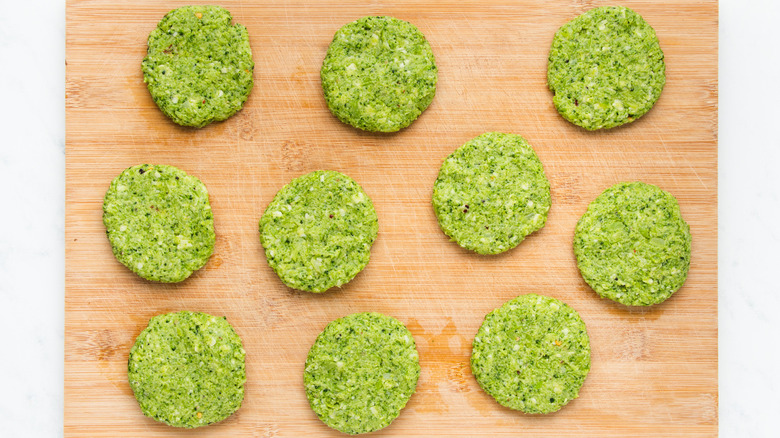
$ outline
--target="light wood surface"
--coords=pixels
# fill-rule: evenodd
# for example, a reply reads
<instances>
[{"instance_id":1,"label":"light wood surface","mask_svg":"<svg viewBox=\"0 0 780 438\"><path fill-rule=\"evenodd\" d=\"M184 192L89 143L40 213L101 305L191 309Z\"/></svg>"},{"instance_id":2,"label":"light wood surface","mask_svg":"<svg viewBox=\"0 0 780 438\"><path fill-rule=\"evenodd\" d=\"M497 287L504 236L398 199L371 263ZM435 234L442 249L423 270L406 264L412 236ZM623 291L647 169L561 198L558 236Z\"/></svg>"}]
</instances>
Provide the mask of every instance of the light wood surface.
<instances>
[{"instance_id":1,"label":"light wood surface","mask_svg":"<svg viewBox=\"0 0 780 438\"><path fill-rule=\"evenodd\" d=\"M249 31L256 66L255 87L244 109L232 119L197 130L176 127L155 107L141 78L140 63L145 53L147 35L166 12L185 3L156 1L70 0L67 5L66 154L65 435L70 437L213 436L260 437L341 436L321 423L309 407L302 384L303 362L314 339L330 320L358 311L378 311L405 322L416 338L422 367L418 390L398 419L375 436L711 436L717 434L717 1L624 1L655 27L667 61L667 84L656 107L634 124L604 132L589 133L564 121L555 110L546 83L546 59L554 31L571 18L605 2L535 0L510 2L428 1L317 2L221 1ZM689 280L668 302L646 309L631 309L599 298L579 277L572 250L573 228L590 201L608 186L629 179L656 184L676 196L694 237ZM127 382L126 365L131 344L153 315L186 309L227 316L243 340L247 354L248 379L243 407L223 423L193 431L177 430L142 416ZM468 367L471 341L485 314L515 296L529 292L557 297L574 307L586 322L592 345L592 369L578 398L553 415L532 416L502 408L479 388ZM460 249L439 230L431 205L432 185L444 158L464 142L488 130L522 134L537 150L552 186L553 204L546 227L503 256L481 256ZM266 263L257 232L258 219L276 192L294 177L319 169L339 170L359 182L375 203L380 229L368 267L343 289L317 295L286 289ZM427 111L408 128L397 134L367 134L340 123L325 107L318 74L327 47L337 28L364 15L390 15L414 23L430 40L440 72L436 97ZM167 285L146 282L115 261L101 219L102 198L110 182L123 168L142 163L174 165L200 178L209 189L217 233L216 251L206 267L181 284Z\"/></svg>"}]
</instances>

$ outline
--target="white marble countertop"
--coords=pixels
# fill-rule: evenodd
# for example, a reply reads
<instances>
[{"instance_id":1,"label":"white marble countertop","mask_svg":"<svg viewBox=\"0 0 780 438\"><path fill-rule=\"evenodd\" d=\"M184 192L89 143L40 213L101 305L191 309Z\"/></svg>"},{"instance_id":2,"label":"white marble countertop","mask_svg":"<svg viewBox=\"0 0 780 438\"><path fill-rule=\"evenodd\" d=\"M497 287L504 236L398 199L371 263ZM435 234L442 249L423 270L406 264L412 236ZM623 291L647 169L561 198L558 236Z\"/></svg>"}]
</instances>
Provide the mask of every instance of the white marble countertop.
<instances>
[{"instance_id":1,"label":"white marble countertop","mask_svg":"<svg viewBox=\"0 0 780 438\"><path fill-rule=\"evenodd\" d=\"M37 0L26 2L4 2L0 19L0 84L5 101L1 108L3 129L0 150L0 202L3 212L0 218L0 329L3 353L0 363L0 437L63 435L64 213L65 126L64 113L65 2ZM780 310L780 292L776 275L780 268L780 136L773 130L780 125L780 35L777 21L780 16L780 2L773 0L722 0L720 10L719 255L719 415L721 436L778 436L772 418L780 412L779 324L773 314Z\"/></svg>"}]
</instances>

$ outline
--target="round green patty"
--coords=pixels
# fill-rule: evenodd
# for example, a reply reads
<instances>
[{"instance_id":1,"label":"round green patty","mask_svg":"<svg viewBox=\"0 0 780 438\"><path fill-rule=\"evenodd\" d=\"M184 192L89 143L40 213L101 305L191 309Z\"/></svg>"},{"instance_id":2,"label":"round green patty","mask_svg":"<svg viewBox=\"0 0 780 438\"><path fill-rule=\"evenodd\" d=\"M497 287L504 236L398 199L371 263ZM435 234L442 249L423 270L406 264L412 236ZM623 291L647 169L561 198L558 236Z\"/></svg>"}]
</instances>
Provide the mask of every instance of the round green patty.
<instances>
[{"instance_id":1,"label":"round green patty","mask_svg":"<svg viewBox=\"0 0 780 438\"><path fill-rule=\"evenodd\" d=\"M142 63L144 78L153 99L160 109L177 124L200 128L212 122L225 120L241 109L253 86L253 72L254 66L246 28L239 24L231 25L232 15L220 6L184 6L168 13L150 34L148 40L148 52Z\"/></svg>"},{"instance_id":2,"label":"round green patty","mask_svg":"<svg viewBox=\"0 0 780 438\"><path fill-rule=\"evenodd\" d=\"M689 269L691 253L691 238L689 226L682 218L677 200L670 194L653 185L640 182L614 184L593 201L577 224L574 239L574 251L579 269L585 281L601 296L627 305L644 306L659 303L665 300L681 287L685 280Z\"/></svg>"},{"instance_id":3,"label":"round green patty","mask_svg":"<svg viewBox=\"0 0 780 438\"><path fill-rule=\"evenodd\" d=\"M437 69L431 48L424 36L413 24L390 17L368 16L346 25L337 31L329 47L321 69L321 80L325 98L329 108L341 121L366 131L395 132L411 124L430 104L434 96L437 80Z\"/></svg>"},{"instance_id":4,"label":"round green patty","mask_svg":"<svg viewBox=\"0 0 780 438\"><path fill-rule=\"evenodd\" d=\"M305 364L304 381L307 396L314 411L325 424L344 433L357 434L375 431L388 426L397 416L415 391L420 369L415 342L409 330L399 320L377 313L356 313L331 322L319 336L310 350Z\"/></svg>"},{"instance_id":5,"label":"round green patty","mask_svg":"<svg viewBox=\"0 0 780 438\"><path fill-rule=\"evenodd\" d=\"M226 319L202 313L185 311L154 316L150 321L148 327L141 332L129 353L128 374L130 385L144 414L156 420L175 427L194 428L221 421L237 410L241 405L244 396L245 370L245 353L240 339Z\"/></svg>"},{"instance_id":6,"label":"round green patty","mask_svg":"<svg viewBox=\"0 0 780 438\"><path fill-rule=\"evenodd\" d=\"M492 132L478 136L457 149L444 161L434 185L433 196L433 206L442 230L462 247L483 254L497 254L515 247L529 234L540 229L544 226L551 203L550 185L545 175L541 162L529 144L519 135Z\"/></svg>"},{"instance_id":7,"label":"round green patty","mask_svg":"<svg viewBox=\"0 0 780 438\"><path fill-rule=\"evenodd\" d=\"M590 347L585 325L576 311L561 301L550 297L529 294L515 298L487 315L474 340L471 361L472 371L479 385L501 405L528 413L548 413L556 411L578 396L579 391L590 369Z\"/></svg>"},{"instance_id":8,"label":"round green patty","mask_svg":"<svg viewBox=\"0 0 780 438\"><path fill-rule=\"evenodd\" d=\"M103 208L103 221L114 254L119 261L140 276L148 280L170 283L184 280L197 270L204 266L213 252L215 240L213 217L206 188L201 181L172 166L143 164L126 169L112 181L104 199Z\"/></svg>"},{"instance_id":9,"label":"round green patty","mask_svg":"<svg viewBox=\"0 0 780 438\"><path fill-rule=\"evenodd\" d=\"M259 225L262 243L269 264L285 284L292 288L312 292L322 292L334 286L340 286L354 278L369 262L370 249L377 236L378 228L377 216L371 201L359 185L349 177L336 171L316 171L295 179L279 191L264 212Z\"/></svg>"},{"instance_id":10,"label":"round green patty","mask_svg":"<svg viewBox=\"0 0 780 438\"><path fill-rule=\"evenodd\" d=\"M650 110L659 97L665 83L665 71L664 56L654 30L642 17L629 8L618 6L606 6L593 9L568 22L556 32L549 55L548 72L548 85L554 94L554 104L559 113L568 121L589 130L610 128L630 122L640 117Z\"/></svg>"}]
</instances>

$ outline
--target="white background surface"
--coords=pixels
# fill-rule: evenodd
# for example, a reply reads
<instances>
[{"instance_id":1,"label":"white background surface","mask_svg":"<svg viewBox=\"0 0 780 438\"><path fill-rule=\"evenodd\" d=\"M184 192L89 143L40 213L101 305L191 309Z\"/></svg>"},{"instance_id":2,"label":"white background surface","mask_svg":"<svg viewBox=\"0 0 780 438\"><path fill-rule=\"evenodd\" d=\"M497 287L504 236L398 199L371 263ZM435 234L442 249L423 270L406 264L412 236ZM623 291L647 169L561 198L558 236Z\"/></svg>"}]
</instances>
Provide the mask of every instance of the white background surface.
<instances>
[{"instance_id":1,"label":"white background surface","mask_svg":"<svg viewBox=\"0 0 780 438\"><path fill-rule=\"evenodd\" d=\"M64 203L65 131L64 116L65 2L1 0L0 15L0 245L0 437L62 436L63 417L64 235ZM780 325L776 316L780 311L780 109L780 0L722 0L720 8L719 219L719 326L720 435L724 437L778 437L775 421L780 412Z\"/></svg>"}]
</instances>

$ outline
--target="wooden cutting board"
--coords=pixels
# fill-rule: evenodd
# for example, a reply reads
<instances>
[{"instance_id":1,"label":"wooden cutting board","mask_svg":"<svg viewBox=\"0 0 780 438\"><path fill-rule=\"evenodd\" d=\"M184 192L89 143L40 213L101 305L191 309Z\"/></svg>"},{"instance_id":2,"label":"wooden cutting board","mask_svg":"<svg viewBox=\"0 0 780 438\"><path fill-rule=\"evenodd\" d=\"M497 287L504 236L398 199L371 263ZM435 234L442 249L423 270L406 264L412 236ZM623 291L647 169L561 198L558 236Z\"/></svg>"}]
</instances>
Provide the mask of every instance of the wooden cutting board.
<instances>
[{"instance_id":1,"label":"wooden cutting board","mask_svg":"<svg viewBox=\"0 0 780 438\"><path fill-rule=\"evenodd\" d=\"M709 436L717 434L717 1L621 1L641 14L656 30L666 57L668 82L656 107L634 124L604 132L587 132L564 121L555 110L546 83L546 59L554 32L567 21L593 7L613 2L532 0L508 2L430 1L315 2L221 1L249 31L256 66L255 87L244 109L232 119L197 130L177 127L156 108L142 80L140 65L146 49L146 37L166 12L185 3L160 1L72 0L67 2L65 398L65 436L124 437L199 435L247 437L341 436L321 423L309 407L302 384L303 362L314 339L329 321L354 312L375 311L394 316L410 327L418 346L422 369L417 391L399 418L376 436ZM601 299L580 279L572 251L573 228L590 201L609 186L624 180L643 180L675 194L693 235L692 264L687 282L668 302L649 308L632 309ZM153 315L185 309L226 316L243 340L247 353L248 379L243 407L223 423L193 431L178 430L143 417L127 382L126 365L131 344ZM472 339L487 312L524 293L548 294L572 305L586 322L592 345L592 368L579 397L554 415L527 415L501 407L479 388L468 367ZM546 227L504 255L483 257L460 249L439 230L431 205L432 185L444 158L464 142L486 131L518 132L530 141L541 158L552 186L553 204ZM267 265L257 232L258 219L276 192L293 178L318 169L336 169L357 179L374 202L381 226L368 267L344 288L317 295L286 289ZM436 97L427 111L408 128L397 134L369 134L344 125L329 113L320 90L319 70L329 42L337 28L364 15L389 15L415 23L431 42L440 73ZM202 179L210 193L217 233L216 251L206 267L181 284L167 285L146 282L115 261L101 219L102 199L110 181L126 167L142 163L172 164Z\"/></svg>"}]
</instances>

